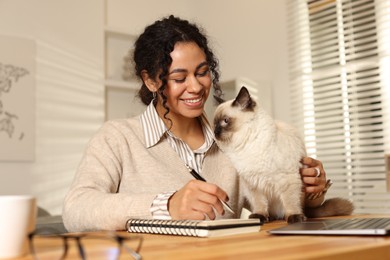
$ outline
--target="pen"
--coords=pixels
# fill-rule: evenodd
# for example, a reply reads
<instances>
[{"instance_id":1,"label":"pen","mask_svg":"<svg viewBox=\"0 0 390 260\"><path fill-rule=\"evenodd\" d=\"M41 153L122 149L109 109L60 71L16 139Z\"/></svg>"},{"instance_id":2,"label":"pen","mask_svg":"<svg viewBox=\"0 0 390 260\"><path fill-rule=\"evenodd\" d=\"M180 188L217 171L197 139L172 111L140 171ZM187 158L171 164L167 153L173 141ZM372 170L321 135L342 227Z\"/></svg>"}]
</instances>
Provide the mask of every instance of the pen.
<instances>
[{"instance_id":1,"label":"pen","mask_svg":"<svg viewBox=\"0 0 390 260\"><path fill-rule=\"evenodd\" d=\"M199 180L206 182L206 180L201 176L193 169L186 164L186 166L191 175L196 179ZM227 209L230 213L234 214L234 212L230 206L224 201L220 199L219 199L221 203L222 203L226 210Z\"/></svg>"}]
</instances>

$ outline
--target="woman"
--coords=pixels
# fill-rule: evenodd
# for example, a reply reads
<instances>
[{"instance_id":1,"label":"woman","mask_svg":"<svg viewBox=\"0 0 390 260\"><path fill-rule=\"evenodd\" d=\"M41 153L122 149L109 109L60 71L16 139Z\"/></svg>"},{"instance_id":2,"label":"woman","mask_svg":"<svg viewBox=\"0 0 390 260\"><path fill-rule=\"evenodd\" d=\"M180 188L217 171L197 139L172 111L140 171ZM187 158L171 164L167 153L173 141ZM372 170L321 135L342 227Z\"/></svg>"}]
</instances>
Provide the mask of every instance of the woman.
<instances>
[{"instance_id":1,"label":"woman","mask_svg":"<svg viewBox=\"0 0 390 260\"><path fill-rule=\"evenodd\" d=\"M171 15L148 26L135 43L134 58L136 74L143 82L138 95L147 107L145 113L133 118L106 122L96 135L92 138L88 145L70 190L65 199L63 213L64 224L69 231L102 230L118 230L123 229L128 218L198 219L233 218L239 217L244 206L244 199L240 193L238 176L232 164L214 143L212 129L203 113L205 103L213 86L216 97L220 97L218 62L208 44L208 40L197 26ZM307 193L322 193L326 182L324 170L320 162L310 158L305 158L301 161L307 166L301 170ZM194 179L188 171L188 167L194 169L205 178L207 182ZM228 202L235 213L225 211L221 201ZM310 201L310 206L320 205L324 196ZM321 171L319 177L316 168Z\"/></svg>"}]
</instances>

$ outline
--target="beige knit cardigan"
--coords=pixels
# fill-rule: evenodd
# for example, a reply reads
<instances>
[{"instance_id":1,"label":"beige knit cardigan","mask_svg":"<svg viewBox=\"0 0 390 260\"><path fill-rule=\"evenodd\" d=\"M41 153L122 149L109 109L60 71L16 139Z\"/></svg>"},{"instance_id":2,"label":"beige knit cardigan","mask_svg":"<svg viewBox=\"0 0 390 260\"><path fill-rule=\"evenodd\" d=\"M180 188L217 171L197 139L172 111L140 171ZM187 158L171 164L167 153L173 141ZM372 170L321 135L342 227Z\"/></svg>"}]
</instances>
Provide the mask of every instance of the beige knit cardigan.
<instances>
[{"instance_id":1,"label":"beige knit cardigan","mask_svg":"<svg viewBox=\"0 0 390 260\"><path fill-rule=\"evenodd\" d=\"M63 207L63 221L68 231L108 230L124 230L127 218L152 218L150 211L151 204L156 195L165 192L178 190L193 178L189 173L184 163L171 147L165 138L148 150L145 146L144 136L139 116L128 119L108 121L102 127L92 138L88 144L69 191L65 199ZM228 193L230 199L229 203L235 211L237 215L232 215L227 212L218 218L228 218L239 217L243 204L243 198L240 194L239 181L237 173L230 161L214 144L205 157L202 169L202 175L208 182L216 184Z\"/></svg>"}]
</instances>

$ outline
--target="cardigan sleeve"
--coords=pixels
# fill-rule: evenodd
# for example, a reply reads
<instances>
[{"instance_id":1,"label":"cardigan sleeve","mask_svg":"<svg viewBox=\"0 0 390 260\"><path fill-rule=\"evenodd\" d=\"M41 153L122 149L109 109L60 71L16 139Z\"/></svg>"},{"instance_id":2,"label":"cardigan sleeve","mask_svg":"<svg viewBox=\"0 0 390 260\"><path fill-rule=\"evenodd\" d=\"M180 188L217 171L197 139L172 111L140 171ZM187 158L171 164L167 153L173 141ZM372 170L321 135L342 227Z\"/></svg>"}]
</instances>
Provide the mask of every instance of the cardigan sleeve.
<instances>
[{"instance_id":1,"label":"cardigan sleeve","mask_svg":"<svg viewBox=\"0 0 390 260\"><path fill-rule=\"evenodd\" d=\"M153 200L156 197L157 193L153 191L149 191L147 187L138 189L122 188L121 182L123 181L124 174L131 175L129 178L134 182L142 183L135 171L124 171L124 164L131 164L131 159L125 157L131 157L128 142L121 132L111 125L106 123L98 133L92 138L87 147L69 191L65 198L63 209L63 216L64 224L67 230L73 232L80 231L103 230L123 230L127 219L131 217L148 218L152 217L150 210Z\"/></svg>"}]
</instances>

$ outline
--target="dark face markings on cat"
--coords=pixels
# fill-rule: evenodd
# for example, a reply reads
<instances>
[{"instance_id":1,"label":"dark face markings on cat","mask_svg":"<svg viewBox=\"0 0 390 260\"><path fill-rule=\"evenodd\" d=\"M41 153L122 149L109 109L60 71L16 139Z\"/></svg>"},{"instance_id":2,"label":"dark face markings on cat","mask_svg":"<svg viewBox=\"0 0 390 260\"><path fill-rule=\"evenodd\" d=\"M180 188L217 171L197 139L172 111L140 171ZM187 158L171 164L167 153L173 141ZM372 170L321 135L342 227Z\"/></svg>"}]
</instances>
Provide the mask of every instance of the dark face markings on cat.
<instances>
[{"instance_id":1,"label":"dark face markings on cat","mask_svg":"<svg viewBox=\"0 0 390 260\"><path fill-rule=\"evenodd\" d=\"M307 155L303 140L295 128L283 122L274 120L264 109L251 98L248 89L242 87L235 99L220 104L215 110L214 130L216 141L221 150L229 157L237 170L244 185L244 193L251 206L252 213L251 217L256 217L267 221L275 219L284 219L290 223L306 220L306 217L321 217L335 215L346 215L351 214L353 207L352 203L345 199L335 198L327 200L319 207L309 209L305 208L305 197L304 186L299 170L301 166L300 160Z\"/></svg>"}]
</instances>

